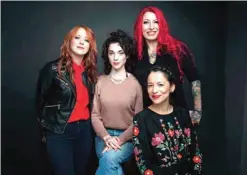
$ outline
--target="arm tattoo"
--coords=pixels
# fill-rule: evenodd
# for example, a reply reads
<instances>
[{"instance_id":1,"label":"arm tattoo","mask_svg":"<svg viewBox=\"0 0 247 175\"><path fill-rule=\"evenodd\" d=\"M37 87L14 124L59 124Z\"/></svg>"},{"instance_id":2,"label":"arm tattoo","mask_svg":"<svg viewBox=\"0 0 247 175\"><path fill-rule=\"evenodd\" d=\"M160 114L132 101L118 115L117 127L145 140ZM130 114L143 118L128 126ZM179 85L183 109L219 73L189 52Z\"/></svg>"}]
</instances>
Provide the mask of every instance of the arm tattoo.
<instances>
[{"instance_id":1,"label":"arm tattoo","mask_svg":"<svg viewBox=\"0 0 247 175\"><path fill-rule=\"evenodd\" d=\"M201 82L198 80L194 81L192 83L192 94L194 101L194 109L200 111L201 111L202 108L201 103Z\"/></svg>"}]
</instances>

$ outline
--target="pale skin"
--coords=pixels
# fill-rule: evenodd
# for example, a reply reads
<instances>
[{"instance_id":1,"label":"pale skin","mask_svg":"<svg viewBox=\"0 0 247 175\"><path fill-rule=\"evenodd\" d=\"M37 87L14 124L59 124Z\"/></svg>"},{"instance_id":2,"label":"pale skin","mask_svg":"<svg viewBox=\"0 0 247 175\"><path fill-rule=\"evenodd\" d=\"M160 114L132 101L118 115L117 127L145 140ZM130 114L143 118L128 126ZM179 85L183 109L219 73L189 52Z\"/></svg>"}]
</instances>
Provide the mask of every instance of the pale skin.
<instances>
[{"instance_id":1,"label":"pale skin","mask_svg":"<svg viewBox=\"0 0 247 175\"><path fill-rule=\"evenodd\" d=\"M148 47L149 59L150 63L153 64L156 60L156 55L151 53L156 52L156 49L158 44L157 37L158 39L159 29L158 21L155 14L152 12L146 12L143 17L142 29L143 33L143 37L144 37ZM191 119L193 124L198 123L199 125L202 114L202 107L201 102L202 104L201 97L201 82L198 80L191 82L192 89L192 93L194 105L194 110L190 112Z\"/></svg>"},{"instance_id":2,"label":"pale skin","mask_svg":"<svg viewBox=\"0 0 247 175\"><path fill-rule=\"evenodd\" d=\"M75 36L73 37L72 38L70 42L70 55L75 63L78 65L80 65L84 57L88 52L90 48L90 45L87 34L84 28L79 28Z\"/></svg>"},{"instance_id":3,"label":"pale skin","mask_svg":"<svg viewBox=\"0 0 247 175\"><path fill-rule=\"evenodd\" d=\"M70 55L74 63L78 65L81 65L81 63L84 57L88 52L90 48L90 44L85 29L81 28L80 27L77 31L75 36L73 36L70 42ZM42 142L46 143L46 138L44 135L42 138Z\"/></svg>"},{"instance_id":4,"label":"pale skin","mask_svg":"<svg viewBox=\"0 0 247 175\"><path fill-rule=\"evenodd\" d=\"M158 44L157 39L159 32L159 28L158 21L155 14L151 12L146 12L143 17L143 22L142 27L143 35L145 39L147 44L148 44L148 52L150 56L149 61L153 64L156 60L156 56L151 56L152 53L155 52Z\"/></svg>"},{"instance_id":5,"label":"pale skin","mask_svg":"<svg viewBox=\"0 0 247 175\"><path fill-rule=\"evenodd\" d=\"M120 43L112 43L109 45L108 52L108 56L110 63L112 67L110 74L110 76L114 77L114 81L123 81L125 78L126 80L126 72L125 65L127 58L126 53L125 55L124 51L119 44ZM118 137L114 136L107 135L103 137L103 139L106 145L102 152L103 153L112 149L116 150L121 149L122 142Z\"/></svg>"},{"instance_id":6,"label":"pale skin","mask_svg":"<svg viewBox=\"0 0 247 175\"><path fill-rule=\"evenodd\" d=\"M126 74L125 65L127 58L127 57L124 52L124 51L119 44L120 43L113 43L109 45L108 52L108 56L110 63L112 67L110 74L114 76L114 79L118 80L122 80L126 78Z\"/></svg>"}]
</instances>

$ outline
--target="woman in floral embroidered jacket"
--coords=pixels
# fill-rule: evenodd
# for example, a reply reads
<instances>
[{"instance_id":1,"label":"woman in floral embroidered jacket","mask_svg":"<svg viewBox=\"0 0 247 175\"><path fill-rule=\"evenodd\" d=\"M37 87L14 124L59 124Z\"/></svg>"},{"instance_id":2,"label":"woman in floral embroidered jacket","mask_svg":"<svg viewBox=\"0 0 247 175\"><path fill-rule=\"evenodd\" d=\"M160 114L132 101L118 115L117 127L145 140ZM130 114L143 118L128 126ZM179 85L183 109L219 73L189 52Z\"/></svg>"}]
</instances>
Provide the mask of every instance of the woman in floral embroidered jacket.
<instances>
[{"instance_id":1,"label":"woman in floral embroidered jacket","mask_svg":"<svg viewBox=\"0 0 247 175\"><path fill-rule=\"evenodd\" d=\"M169 68L156 67L151 68L148 74L147 89L149 97L152 101L151 107L150 106L139 113L134 117L133 140L135 157L140 173L146 175L199 175L203 174L202 169L202 155L199 148L196 132L189 116L189 113L186 109L173 106L171 102L172 94L175 90L174 77Z\"/></svg>"}]
</instances>

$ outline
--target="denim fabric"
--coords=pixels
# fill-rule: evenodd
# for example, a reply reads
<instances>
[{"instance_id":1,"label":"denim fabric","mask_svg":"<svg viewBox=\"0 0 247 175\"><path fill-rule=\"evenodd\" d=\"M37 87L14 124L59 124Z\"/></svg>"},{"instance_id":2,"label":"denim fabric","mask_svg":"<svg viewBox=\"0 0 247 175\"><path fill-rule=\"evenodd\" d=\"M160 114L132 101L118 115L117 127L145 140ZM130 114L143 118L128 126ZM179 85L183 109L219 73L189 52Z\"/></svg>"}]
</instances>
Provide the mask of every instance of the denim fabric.
<instances>
[{"instance_id":1,"label":"denim fabric","mask_svg":"<svg viewBox=\"0 0 247 175\"><path fill-rule=\"evenodd\" d=\"M102 154L103 149L104 149L105 145L104 141L101 138L97 137L96 136L95 141L96 152L99 159L99 166L96 172L96 175L124 175L123 170L121 164L128 161L132 156L133 154L133 146L132 142L127 142L122 145L121 146L121 150L116 150L118 151L112 150L110 150ZM124 132L121 130L117 130L107 129L108 133L112 136L118 136Z\"/></svg>"}]
</instances>

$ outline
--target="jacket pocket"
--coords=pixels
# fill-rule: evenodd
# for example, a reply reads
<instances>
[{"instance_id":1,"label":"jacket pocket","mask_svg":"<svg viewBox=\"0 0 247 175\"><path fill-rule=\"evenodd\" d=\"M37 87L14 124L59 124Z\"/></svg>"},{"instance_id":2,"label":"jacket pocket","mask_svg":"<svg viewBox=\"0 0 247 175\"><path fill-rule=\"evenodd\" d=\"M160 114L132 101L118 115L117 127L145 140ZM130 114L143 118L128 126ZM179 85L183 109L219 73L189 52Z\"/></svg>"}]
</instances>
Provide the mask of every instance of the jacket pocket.
<instances>
[{"instance_id":1,"label":"jacket pocket","mask_svg":"<svg viewBox=\"0 0 247 175\"><path fill-rule=\"evenodd\" d=\"M59 113L60 110L61 112L61 105L59 104L55 104L53 105L45 105L43 111L43 117L49 124L56 123L56 121L57 121L59 117L58 113Z\"/></svg>"}]
</instances>

